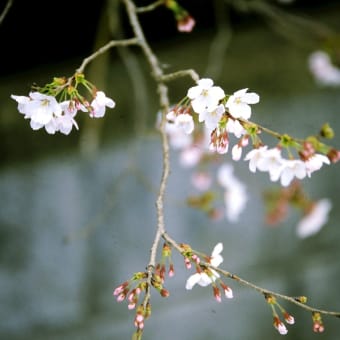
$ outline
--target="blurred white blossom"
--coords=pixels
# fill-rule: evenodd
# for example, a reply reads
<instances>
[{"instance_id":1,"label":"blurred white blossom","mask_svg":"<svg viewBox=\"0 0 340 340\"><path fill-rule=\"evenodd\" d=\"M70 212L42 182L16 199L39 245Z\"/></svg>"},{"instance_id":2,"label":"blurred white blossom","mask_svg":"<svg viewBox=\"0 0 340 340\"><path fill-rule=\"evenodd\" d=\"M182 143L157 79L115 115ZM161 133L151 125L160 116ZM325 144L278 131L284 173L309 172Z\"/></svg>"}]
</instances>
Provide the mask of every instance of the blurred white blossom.
<instances>
[{"instance_id":1,"label":"blurred white blossom","mask_svg":"<svg viewBox=\"0 0 340 340\"><path fill-rule=\"evenodd\" d=\"M234 170L232 165L224 163L218 170L217 177L218 183L225 189L224 196L225 209L226 218L231 222L238 222L240 214L244 211L248 197L246 187L233 173Z\"/></svg>"},{"instance_id":2,"label":"blurred white blossom","mask_svg":"<svg viewBox=\"0 0 340 340\"><path fill-rule=\"evenodd\" d=\"M313 235L320 231L323 226L328 222L329 213L331 209L332 205L330 199L322 199L315 203L311 210L299 221L296 231L298 236L302 238L305 238Z\"/></svg>"},{"instance_id":3,"label":"blurred white blossom","mask_svg":"<svg viewBox=\"0 0 340 340\"><path fill-rule=\"evenodd\" d=\"M310 55L308 60L309 68L316 80L320 85L327 86L340 86L340 68L333 65L329 56L326 52L322 51L315 51Z\"/></svg>"}]
</instances>

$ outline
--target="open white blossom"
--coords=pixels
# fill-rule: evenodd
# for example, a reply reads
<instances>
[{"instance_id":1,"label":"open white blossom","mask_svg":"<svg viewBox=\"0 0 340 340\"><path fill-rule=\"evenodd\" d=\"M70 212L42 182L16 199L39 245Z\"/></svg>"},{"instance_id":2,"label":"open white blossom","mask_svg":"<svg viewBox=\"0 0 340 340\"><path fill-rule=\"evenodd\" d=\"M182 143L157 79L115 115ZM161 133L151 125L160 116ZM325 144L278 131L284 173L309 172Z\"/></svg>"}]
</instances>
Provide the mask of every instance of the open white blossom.
<instances>
[{"instance_id":1,"label":"open white blossom","mask_svg":"<svg viewBox=\"0 0 340 340\"><path fill-rule=\"evenodd\" d=\"M280 170L280 181L282 186L288 186L294 178L295 177L299 179L301 179L305 178L307 173L306 168L306 163L300 160L284 160L283 163L282 167Z\"/></svg>"},{"instance_id":2,"label":"open white blossom","mask_svg":"<svg viewBox=\"0 0 340 340\"><path fill-rule=\"evenodd\" d=\"M315 154L305 161L298 159L284 159L281 155L281 150L277 148L268 149L266 145L248 152L244 159L249 161L249 168L251 172L256 172L257 169L261 171L268 172L270 177L270 180L274 182L280 180L282 186L288 186L295 177L301 180L307 176L310 177L312 172L319 170L323 164L330 164L330 160L325 155Z\"/></svg>"},{"instance_id":3,"label":"open white blossom","mask_svg":"<svg viewBox=\"0 0 340 340\"><path fill-rule=\"evenodd\" d=\"M210 130L212 130L218 127L218 124L222 117L225 111L225 108L223 104L219 104L214 110L210 111L206 110L199 114L199 121L201 122L205 121L205 126Z\"/></svg>"},{"instance_id":4,"label":"open white blossom","mask_svg":"<svg viewBox=\"0 0 340 340\"><path fill-rule=\"evenodd\" d=\"M264 146L259 148L251 150L252 151L248 152L244 159L249 161L249 168L251 172L256 172L256 168L257 169L264 172L268 172L272 181L277 181L280 177L283 164L284 160L281 156L281 150L277 148L268 149L267 146Z\"/></svg>"},{"instance_id":5,"label":"open white blossom","mask_svg":"<svg viewBox=\"0 0 340 340\"><path fill-rule=\"evenodd\" d=\"M258 162L261 160L267 151L268 147L267 146L263 146L261 147L252 149L252 150L247 153L244 159L244 160L249 161L249 170L254 173L256 172L258 166Z\"/></svg>"},{"instance_id":6,"label":"open white blossom","mask_svg":"<svg viewBox=\"0 0 340 340\"><path fill-rule=\"evenodd\" d=\"M104 116L105 115L106 107L113 108L115 107L115 102L110 98L106 97L105 93L102 91L97 91L96 96L91 103L91 108L92 106L93 111L91 111L90 116L94 118L100 118Z\"/></svg>"},{"instance_id":7,"label":"open white blossom","mask_svg":"<svg viewBox=\"0 0 340 340\"><path fill-rule=\"evenodd\" d=\"M67 135L71 132L73 125L77 129L79 129L77 123L74 118L76 116L77 112L77 108L69 101L65 101L59 104L61 106L63 110L63 114L55 119L56 127L56 131L59 131L64 134ZM81 107L82 111L88 111L83 107Z\"/></svg>"},{"instance_id":8,"label":"open white blossom","mask_svg":"<svg viewBox=\"0 0 340 340\"><path fill-rule=\"evenodd\" d=\"M221 276L214 270L212 269L208 269L211 273L211 275L209 275L205 272L204 271L200 272L198 272L192 275L187 279L185 289L190 290L197 284L203 287L207 286L213 282L218 278ZM223 257L219 254L221 253L223 249L223 245L222 243L218 243L214 248L210 257L209 262L212 266L217 267L223 262Z\"/></svg>"},{"instance_id":9,"label":"open white blossom","mask_svg":"<svg viewBox=\"0 0 340 340\"><path fill-rule=\"evenodd\" d=\"M226 127L228 133L233 133L237 139L238 138L239 138L246 133L246 131L243 127L238 120L228 119Z\"/></svg>"},{"instance_id":10,"label":"open white blossom","mask_svg":"<svg viewBox=\"0 0 340 340\"><path fill-rule=\"evenodd\" d=\"M307 174L310 178L312 172L319 170L325 162L325 164L330 164L330 161L328 157L324 155L320 154L314 154L314 155L309 158L309 159L305 161Z\"/></svg>"},{"instance_id":11,"label":"open white blossom","mask_svg":"<svg viewBox=\"0 0 340 340\"><path fill-rule=\"evenodd\" d=\"M187 93L188 98L191 99L191 104L194 111L199 114L205 111L211 111L215 110L220 100L224 98L225 94L222 88L217 86L213 86L213 81L208 78L203 78L198 81L198 85L190 88Z\"/></svg>"},{"instance_id":12,"label":"open white blossom","mask_svg":"<svg viewBox=\"0 0 340 340\"><path fill-rule=\"evenodd\" d=\"M18 102L18 109L20 113L24 114L24 118L31 120L30 123L32 129L37 130L45 126L47 132L50 133L49 125L55 117L60 117L62 113L62 109L55 97L43 94L39 92L30 92L29 97L12 95L10 97Z\"/></svg>"},{"instance_id":13,"label":"open white blossom","mask_svg":"<svg viewBox=\"0 0 340 340\"><path fill-rule=\"evenodd\" d=\"M85 107L85 104L81 103L76 99L66 100L60 103L57 100L54 96L45 94L38 92L30 92L29 97L23 96L11 95L11 98L17 101L18 105L18 111L23 114L25 119L30 119L30 125L33 130L38 130L44 127L48 134L54 134L59 131L67 136L71 132L73 125L78 129L77 123L74 119L78 110L85 112L89 112L88 107ZM115 106L115 102L111 99L106 97L103 91L98 91L94 99L91 104L92 109L89 116L98 118L104 116L106 106L112 108Z\"/></svg>"},{"instance_id":14,"label":"open white blossom","mask_svg":"<svg viewBox=\"0 0 340 340\"><path fill-rule=\"evenodd\" d=\"M233 95L229 96L226 106L229 111L230 114L235 118L239 118L247 120L251 117L251 108L248 104L254 104L258 103L260 98L259 95L253 92L249 93L247 93L247 88L236 91Z\"/></svg>"},{"instance_id":15,"label":"open white blossom","mask_svg":"<svg viewBox=\"0 0 340 340\"><path fill-rule=\"evenodd\" d=\"M304 238L311 236L315 234L320 231L322 227L326 224L328 220L328 216L332 206L330 199L321 199L313 206L311 211L300 220L297 226L296 232L299 237Z\"/></svg>"}]
</instances>

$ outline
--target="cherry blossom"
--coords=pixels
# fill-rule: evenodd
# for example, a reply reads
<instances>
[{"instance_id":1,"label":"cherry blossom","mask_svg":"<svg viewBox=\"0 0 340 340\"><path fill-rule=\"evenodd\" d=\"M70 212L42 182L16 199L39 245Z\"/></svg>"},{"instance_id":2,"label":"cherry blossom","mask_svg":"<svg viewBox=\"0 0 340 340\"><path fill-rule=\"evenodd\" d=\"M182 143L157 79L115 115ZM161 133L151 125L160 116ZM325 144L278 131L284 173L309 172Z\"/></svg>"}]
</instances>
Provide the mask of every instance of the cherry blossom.
<instances>
[{"instance_id":1,"label":"cherry blossom","mask_svg":"<svg viewBox=\"0 0 340 340\"><path fill-rule=\"evenodd\" d=\"M259 158L257 163L257 167L260 171L269 172L270 178L273 182L279 179L281 173L282 167L284 161L281 155L281 150L278 148L271 148L273 149L269 149L262 153L261 157Z\"/></svg>"},{"instance_id":2,"label":"cherry blossom","mask_svg":"<svg viewBox=\"0 0 340 340\"><path fill-rule=\"evenodd\" d=\"M310 70L318 83L325 86L340 86L340 69L332 64L331 60L329 56L326 52L322 51L314 51L309 57L308 63Z\"/></svg>"},{"instance_id":3,"label":"cherry blossom","mask_svg":"<svg viewBox=\"0 0 340 340\"><path fill-rule=\"evenodd\" d=\"M249 168L251 172L256 172L257 169L261 171L268 172L270 177L270 180L274 182L280 180L281 186L288 186L295 177L301 180L307 176L310 176L312 172L319 170L324 163L329 164L330 162L326 156L318 154L315 154L305 161L297 159L284 159L281 155L281 150L278 148L267 149L267 145L259 148L251 150L245 157L244 159L249 161Z\"/></svg>"},{"instance_id":4,"label":"cherry blossom","mask_svg":"<svg viewBox=\"0 0 340 340\"><path fill-rule=\"evenodd\" d=\"M89 116L98 118L104 116L106 106L112 108L115 106L115 102L111 99L106 97L103 91L98 91L90 106L88 104L86 100L80 102L78 97L73 96L68 100L59 103L55 96L46 94L39 92L30 92L29 97L23 96L11 95L11 98L17 101L18 105L18 111L23 114L25 119L30 119L30 125L33 130L38 130L45 126L46 133L53 134L59 131L67 136L71 131L73 126L78 129L77 123L74 119L78 110L85 112L89 112L88 108L91 108Z\"/></svg>"},{"instance_id":5,"label":"cherry blossom","mask_svg":"<svg viewBox=\"0 0 340 340\"><path fill-rule=\"evenodd\" d=\"M320 154L315 154L309 158L305 161L306 167L306 169L308 177L310 177L312 172L316 171L320 169L324 163L326 164L330 164L330 162L329 158L324 155Z\"/></svg>"},{"instance_id":6,"label":"cherry blossom","mask_svg":"<svg viewBox=\"0 0 340 340\"><path fill-rule=\"evenodd\" d=\"M192 116L189 114L179 114L179 115L175 117L174 124L181 129L187 134L191 134L193 132L194 128L194 122Z\"/></svg>"},{"instance_id":7,"label":"cherry blossom","mask_svg":"<svg viewBox=\"0 0 340 340\"><path fill-rule=\"evenodd\" d=\"M228 164L224 164L218 169L217 176L217 180L220 185L225 189L224 197L224 201L226 210L226 217L230 222L234 223L238 221L240 215L245 208L248 197L245 186L239 179L235 177L233 173L233 169L232 165Z\"/></svg>"},{"instance_id":8,"label":"cherry blossom","mask_svg":"<svg viewBox=\"0 0 340 340\"><path fill-rule=\"evenodd\" d=\"M229 133L233 133L234 134L236 138L240 138L241 136L245 134L246 131L245 130L238 120L228 119L227 123L226 128Z\"/></svg>"},{"instance_id":9,"label":"cherry blossom","mask_svg":"<svg viewBox=\"0 0 340 340\"><path fill-rule=\"evenodd\" d=\"M225 111L225 108L223 104L219 104L215 109L211 111L205 110L199 114L199 121L201 122L205 121L205 126L210 130L212 130L218 127L218 124L223 115Z\"/></svg>"},{"instance_id":10,"label":"cherry blossom","mask_svg":"<svg viewBox=\"0 0 340 340\"><path fill-rule=\"evenodd\" d=\"M27 104L32 100L30 97L24 96L11 95L11 98L17 101L18 105L18 107L17 107L19 112L25 115L24 119L25 118L30 118L31 114L32 113L27 112L26 105Z\"/></svg>"},{"instance_id":11,"label":"cherry blossom","mask_svg":"<svg viewBox=\"0 0 340 340\"><path fill-rule=\"evenodd\" d=\"M234 223L238 222L240 214L244 211L248 198L246 193L245 186L243 185L239 185L242 183L237 183L232 187L228 190L225 191L224 198L226 209L226 216L229 221L233 223Z\"/></svg>"},{"instance_id":12,"label":"cherry blossom","mask_svg":"<svg viewBox=\"0 0 340 340\"><path fill-rule=\"evenodd\" d=\"M213 269L209 269L209 275L204 271L198 272L190 276L187 280L185 288L188 290L190 290L197 284L203 287L207 286L213 282L218 278L221 276ZM221 253L223 249L223 245L222 243L218 243L214 248L211 255L209 259L209 262L212 266L217 267L223 262L223 257L219 254Z\"/></svg>"},{"instance_id":13,"label":"cherry blossom","mask_svg":"<svg viewBox=\"0 0 340 340\"><path fill-rule=\"evenodd\" d=\"M241 138L240 139L238 143L233 146L232 151L232 158L235 162L236 161L240 160L242 155L243 147L247 146L249 142L249 136L246 136L246 135Z\"/></svg>"},{"instance_id":14,"label":"cherry blossom","mask_svg":"<svg viewBox=\"0 0 340 340\"><path fill-rule=\"evenodd\" d=\"M67 135L71 132L73 126L75 126L77 130L78 128L79 130L78 125L74 118L77 113L77 109L75 107L73 102L69 101L65 101L59 104L62 109L62 111L61 115L57 116L53 116L51 120L45 125L45 130L50 134L55 134L55 132L59 131L64 134ZM86 109L83 110L87 111Z\"/></svg>"},{"instance_id":15,"label":"cherry blossom","mask_svg":"<svg viewBox=\"0 0 340 340\"><path fill-rule=\"evenodd\" d=\"M261 159L267 150L269 148L266 146L260 146L262 147L252 149L252 150L247 153L244 159L244 160L249 161L249 170L254 173L256 172L258 163Z\"/></svg>"},{"instance_id":16,"label":"cherry blossom","mask_svg":"<svg viewBox=\"0 0 340 340\"><path fill-rule=\"evenodd\" d=\"M183 149L180 154L179 161L181 165L188 168L189 167L193 167L197 165L200 161L202 158L203 154L203 150L200 148L194 145L190 145L189 147Z\"/></svg>"},{"instance_id":17,"label":"cherry blossom","mask_svg":"<svg viewBox=\"0 0 340 340\"><path fill-rule=\"evenodd\" d=\"M222 88L217 86L213 86L213 81L208 78L201 78L197 83L198 85L190 88L187 93L187 97L191 100L191 104L194 111L199 114L205 111L209 111L210 112L216 109L216 108L219 103L219 101L225 97L225 94Z\"/></svg>"},{"instance_id":18,"label":"cherry blossom","mask_svg":"<svg viewBox=\"0 0 340 340\"><path fill-rule=\"evenodd\" d=\"M90 112L90 116L94 118L100 118L104 116L105 115L106 107L113 108L114 108L116 104L115 103L111 98L106 97L105 93L102 91L97 91L95 97L91 103L92 111Z\"/></svg>"},{"instance_id":19,"label":"cherry blossom","mask_svg":"<svg viewBox=\"0 0 340 340\"><path fill-rule=\"evenodd\" d=\"M247 120L251 117L251 108L248 104L254 104L258 103L260 98L259 95L253 92L249 93L247 93L247 88L236 91L233 95L229 96L226 106L229 111L230 114L235 118L241 118Z\"/></svg>"},{"instance_id":20,"label":"cherry blossom","mask_svg":"<svg viewBox=\"0 0 340 340\"><path fill-rule=\"evenodd\" d=\"M299 221L296 231L298 236L302 238L305 238L313 235L320 231L321 228L327 223L329 211L331 210L332 205L330 199L321 199L313 205L312 209Z\"/></svg>"},{"instance_id":21,"label":"cherry blossom","mask_svg":"<svg viewBox=\"0 0 340 340\"><path fill-rule=\"evenodd\" d=\"M300 160L284 160L283 163L282 168L279 170L281 171L280 176L280 181L282 186L288 186L294 178L295 177L299 179L303 179L306 175L307 174L305 161L304 162Z\"/></svg>"},{"instance_id":22,"label":"cherry blossom","mask_svg":"<svg viewBox=\"0 0 340 340\"><path fill-rule=\"evenodd\" d=\"M51 121L56 117L61 116L62 112L62 108L53 96L46 95L38 92L30 92L29 97L12 95L10 97L18 102L18 108L19 112L24 114L26 119L31 119L30 123L32 130L37 130L45 126L47 132L51 134L49 127L51 125Z\"/></svg>"},{"instance_id":23,"label":"cherry blossom","mask_svg":"<svg viewBox=\"0 0 340 340\"><path fill-rule=\"evenodd\" d=\"M179 124L175 124L171 122L167 122L165 126L165 130L169 138L170 145L175 149L182 149L188 147L192 144L192 137L190 134L184 133L186 132L177 125Z\"/></svg>"}]
</instances>

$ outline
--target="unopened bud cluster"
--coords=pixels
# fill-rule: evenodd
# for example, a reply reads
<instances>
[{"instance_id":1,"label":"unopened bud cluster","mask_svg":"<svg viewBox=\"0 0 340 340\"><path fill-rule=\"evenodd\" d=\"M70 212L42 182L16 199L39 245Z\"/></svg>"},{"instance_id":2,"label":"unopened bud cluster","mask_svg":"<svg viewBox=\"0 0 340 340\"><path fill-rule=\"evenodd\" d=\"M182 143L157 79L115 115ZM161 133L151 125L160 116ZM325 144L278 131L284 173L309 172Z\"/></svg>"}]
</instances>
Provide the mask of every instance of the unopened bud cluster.
<instances>
[{"instance_id":1,"label":"unopened bud cluster","mask_svg":"<svg viewBox=\"0 0 340 340\"><path fill-rule=\"evenodd\" d=\"M325 328L322 319L321 314L318 312L313 312L312 315L313 327L313 331L316 333L320 333L324 332Z\"/></svg>"},{"instance_id":2,"label":"unopened bud cluster","mask_svg":"<svg viewBox=\"0 0 340 340\"><path fill-rule=\"evenodd\" d=\"M175 274L174 265L171 257L172 251L171 247L168 243L164 243L163 246L162 250L161 261L156 265L155 274L160 277L161 282L164 283L165 279L166 272L169 277L173 277ZM168 271L167 268L167 264L168 266Z\"/></svg>"},{"instance_id":3,"label":"unopened bud cluster","mask_svg":"<svg viewBox=\"0 0 340 340\"><path fill-rule=\"evenodd\" d=\"M287 324L291 325L295 323L295 321L294 317L290 314L279 304L274 296L270 294L264 294L266 299L267 303L271 306L273 315L273 324L274 326L278 331L281 335L286 335L288 332L288 330L283 322L280 318L277 312L277 308L279 310L282 315L283 318L286 323Z\"/></svg>"},{"instance_id":4,"label":"unopened bud cluster","mask_svg":"<svg viewBox=\"0 0 340 340\"><path fill-rule=\"evenodd\" d=\"M145 294L149 286L149 272L136 272L130 280L124 282L114 289L113 294L116 298L117 302L121 302L126 300L128 304L128 309L135 309L136 313L134 323L138 331L144 329L144 322L151 314L151 305L149 301L146 304L146 308L143 303L139 303L141 293ZM151 273L151 286L157 290L162 297L169 297L169 291L163 287L163 280L157 271L153 272L155 273Z\"/></svg>"}]
</instances>

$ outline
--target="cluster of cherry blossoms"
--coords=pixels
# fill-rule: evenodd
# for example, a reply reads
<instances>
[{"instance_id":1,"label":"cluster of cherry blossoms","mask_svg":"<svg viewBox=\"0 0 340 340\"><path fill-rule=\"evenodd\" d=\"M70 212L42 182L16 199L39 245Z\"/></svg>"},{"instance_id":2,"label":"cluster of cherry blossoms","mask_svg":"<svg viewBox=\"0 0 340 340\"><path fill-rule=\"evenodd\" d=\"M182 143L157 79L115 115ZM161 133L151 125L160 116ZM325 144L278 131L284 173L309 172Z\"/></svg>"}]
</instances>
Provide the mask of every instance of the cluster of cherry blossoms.
<instances>
[{"instance_id":1,"label":"cluster of cherry blossoms","mask_svg":"<svg viewBox=\"0 0 340 340\"><path fill-rule=\"evenodd\" d=\"M207 171L203 170L209 159L228 152L232 137L238 141L231 147L231 158L235 161L239 161L242 157L243 150L252 142L252 149L245 154L243 160L248 162L249 170L253 173L258 171L268 173L271 181L280 183L282 187L293 192L296 189L289 189L297 180L301 180L318 170L325 164L338 161L340 157L340 152L314 140L297 141L286 135L282 135L278 144L274 147L270 147L262 142L259 135L262 131L262 127L250 121L252 113L251 105L259 102L259 95L244 89L239 90L230 95L226 95L222 88L214 85L211 79L204 78L199 80L196 85L189 89L185 98L178 103L167 115L166 131L169 137L170 145L176 150L180 150L179 161L182 166L196 168L191 178L193 186L204 194L190 198L189 205L207 212L210 217L219 219L222 211L212 208L211 202L214 198L209 192L213 182L213 176ZM224 189L225 216L232 223L237 222L246 205L248 198L246 187L234 174L233 165L224 162L217 170L216 181L220 188ZM297 235L302 238L310 236L318 232L327 221L331 203L327 198L315 202L305 199L299 208L303 211L303 216L297 226ZM278 198L278 204L275 214L287 211L287 207L296 195L284 193L286 199ZM332 132L327 123L322 129L321 137L332 138ZM294 159L291 149L295 149L298 157ZM290 158L282 156L285 148ZM320 149L324 153L317 153Z\"/></svg>"},{"instance_id":2,"label":"cluster of cherry blossoms","mask_svg":"<svg viewBox=\"0 0 340 340\"><path fill-rule=\"evenodd\" d=\"M171 143L177 148L185 148L186 152L182 157L188 162L195 163L200 157L200 151L197 150L198 140L195 141L195 147L190 149L189 156L187 146L192 144L192 139L184 136L194 132L195 122L204 123L204 137L199 140L200 146L204 150L224 154L228 152L231 133L239 140L232 148L232 159L236 161L241 160L243 148L249 144L249 140L252 140L254 148L245 155L244 160L249 161L249 168L251 172L261 171L268 172L271 181L280 181L282 186L288 186L294 178L301 179L308 177L315 171L320 169L323 164L330 164L331 155L327 156L316 153L312 143L306 143L297 146L299 159L287 159L282 156L283 140L275 148L270 148L259 141L258 134L261 130L253 123L249 122L252 113L250 104L259 103L259 95L244 89L239 90L231 95L226 95L221 87L213 85L213 80L205 78L199 80L197 86L192 87L188 90L186 100L190 101L190 108L184 104L176 107L168 113L167 117L172 126L167 127ZM338 153L332 161L338 160Z\"/></svg>"},{"instance_id":3,"label":"cluster of cherry blossoms","mask_svg":"<svg viewBox=\"0 0 340 340\"><path fill-rule=\"evenodd\" d=\"M91 94L92 101L88 101L85 97L80 94L75 86L69 84L62 78L56 78L52 83L47 85L39 91L31 91L28 96L11 95L11 98L15 100L18 104L18 111L23 114L25 119L30 119L30 125L33 130L38 130L44 127L47 133L54 134L59 131L67 136L74 126L78 130L78 125L75 119L78 111L87 112L91 118L100 118L105 115L106 107L115 108L115 102L111 99L107 97L103 91L99 91L81 75L76 75L75 82L84 85ZM56 97L58 97L63 99L59 102Z\"/></svg>"},{"instance_id":4,"label":"cluster of cherry blossoms","mask_svg":"<svg viewBox=\"0 0 340 340\"><path fill-rule=\"evenodd\" d=\"M276 181L280 179L281 186L288 186L295 177L301 180L307 176L310 177L313 172L320 169L323 164L330 164L329 158L324 155L314 153L313 148L310 154L305 156L305 160L297 159L286 159L282 157L281 148L276 147L268 149L266 145L250 151L246 156L244 160L249 160L249 168L251 172L256 172L256 170L264 171L269 173L271 181ZM306 145L306 151L309 146Z\"/></svg>"}]
</instances>

